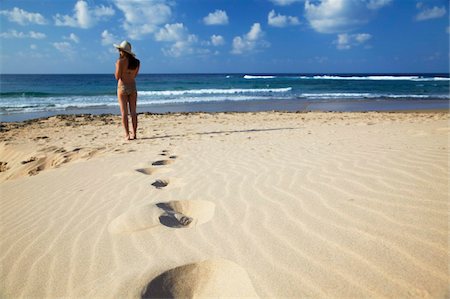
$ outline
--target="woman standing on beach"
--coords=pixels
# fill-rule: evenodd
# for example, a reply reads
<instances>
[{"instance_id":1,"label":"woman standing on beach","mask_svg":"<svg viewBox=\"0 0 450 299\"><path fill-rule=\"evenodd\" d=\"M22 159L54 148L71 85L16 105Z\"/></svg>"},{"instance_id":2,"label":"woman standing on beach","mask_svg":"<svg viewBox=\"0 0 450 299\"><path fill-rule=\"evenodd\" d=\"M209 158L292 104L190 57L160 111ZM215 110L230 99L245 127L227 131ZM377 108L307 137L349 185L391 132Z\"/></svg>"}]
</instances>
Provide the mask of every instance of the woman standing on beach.
<instances>
[{"instance_id":1,"label":"woman standing on beach","mask_svg":"<svg viewBox=\"0 0 450 299\"><path fill-rule=\"evenodd\" d=\"M120 56L116 63L115 77L118 82L117 92L122 118L122 123L125 130L125 138L128 140L137 139L137 114L136 110L137 100L137 92L135 79L139 71L140 65L140 61L135 58L135 54L131 50L131 43L124 41L119 45L113 45L119 50ZM128 120L128 111L130 112L133 129L130 136Z\"/></svg>"}]
</instances>

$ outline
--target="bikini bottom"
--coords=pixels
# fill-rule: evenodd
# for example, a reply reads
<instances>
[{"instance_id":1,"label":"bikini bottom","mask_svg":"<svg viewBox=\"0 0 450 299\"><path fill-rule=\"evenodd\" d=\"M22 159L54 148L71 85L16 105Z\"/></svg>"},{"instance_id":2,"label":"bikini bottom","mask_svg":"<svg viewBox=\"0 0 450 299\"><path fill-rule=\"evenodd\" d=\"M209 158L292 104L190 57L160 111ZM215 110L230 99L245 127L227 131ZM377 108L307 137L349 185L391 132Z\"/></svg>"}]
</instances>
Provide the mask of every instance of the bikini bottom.
<instances>
[{"instance_id":1,"label":"bikini bottom","mask_svg":"<svg viewBox=\"0 0 450 299\"><path fill-rule=\"evenodd\" d=\"M118 88L122 94L125 94L129 96L136 93L137 91L135 82L130 84L122 84L118 85Z\"/></svg>"}]
</instances>

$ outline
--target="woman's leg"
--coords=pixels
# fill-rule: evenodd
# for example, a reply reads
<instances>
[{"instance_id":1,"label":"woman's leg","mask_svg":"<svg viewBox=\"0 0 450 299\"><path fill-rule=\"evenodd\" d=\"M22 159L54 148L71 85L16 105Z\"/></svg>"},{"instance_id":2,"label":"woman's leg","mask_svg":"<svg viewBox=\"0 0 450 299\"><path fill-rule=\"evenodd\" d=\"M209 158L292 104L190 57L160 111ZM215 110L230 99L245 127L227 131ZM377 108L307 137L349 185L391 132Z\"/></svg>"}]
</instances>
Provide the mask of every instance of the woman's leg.
<instances>
[{"instance_id":1,"label":"woman's leg","mask_svg":"<svg viewBox=\"0 0 450 299\"><path fill-rule=\"evenodd\" d=\"M118 99L120 107L122 119L122 124L124 128L125 132L125 137L128 141L130 139L129 134L128 114L128 95L124 94L123 94L119 92L118 95Z\"/></svg>"},{"instance_id":2,"label":"woman's leg","mask_svg":"<svg viewBox=\"0 0 450 299\"><path fill-rule=\"evenodd\" d=\"M138 123L136 107L137 107L137 92L133 93L129 96L129 102L128 100L130 112L132 123L133 130L132 135L132 139L136 139L137 137L137 129Z\"/></svg>"}]
</instances>

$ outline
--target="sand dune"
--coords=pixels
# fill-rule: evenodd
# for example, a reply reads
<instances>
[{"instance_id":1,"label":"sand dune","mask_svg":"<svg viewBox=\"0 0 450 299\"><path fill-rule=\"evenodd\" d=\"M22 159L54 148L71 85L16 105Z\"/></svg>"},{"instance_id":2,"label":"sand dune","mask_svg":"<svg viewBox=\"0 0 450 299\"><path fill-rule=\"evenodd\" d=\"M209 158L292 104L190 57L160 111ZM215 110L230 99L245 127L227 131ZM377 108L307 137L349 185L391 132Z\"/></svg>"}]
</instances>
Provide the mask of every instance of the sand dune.
<instances>
[{"instance_id":1,"label":"sand dune","mask_svg":"<svg viewBox=\"0 0 450 299\"><path fill-rule=\"evenodd\" d=\"M444 113L269 113L141 115L140 140L123 142L118 118L109 116L95 117L80 116L56 117L24 124L6 124L1 135L1 189L0 214L2 241L0 245L0 294L6 298L136 298L166 295L177 297L239 296L281 298L445 298L449 296L448 207L449 164L449 115Z\"/></svg>"}]
</instances>

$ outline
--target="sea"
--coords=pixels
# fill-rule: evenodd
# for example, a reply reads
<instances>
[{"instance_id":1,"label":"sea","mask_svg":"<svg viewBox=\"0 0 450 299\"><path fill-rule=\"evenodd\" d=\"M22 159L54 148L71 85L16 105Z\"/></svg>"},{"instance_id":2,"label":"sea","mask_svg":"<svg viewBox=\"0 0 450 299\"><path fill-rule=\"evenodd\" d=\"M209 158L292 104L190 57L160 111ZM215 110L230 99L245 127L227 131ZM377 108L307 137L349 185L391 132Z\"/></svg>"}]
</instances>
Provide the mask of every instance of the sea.
<instances>
[{"instance_id":1,"label":"sea","mask_svg":"<svg viewBox=\"0 0 450 299\"><path fill-rule=\"evenodd\" d=\"M150 112L157 113L202 111L209 112L258 111L381 111L449 109L450 97L450 79L448 73L432 74L425 74L141 74L137 77L138 95L138 112ZM112 74L80 74L24 75L0 74L0 121L19 121L61 114L120 114L116 93L117 82Z\"/></svg>"}]
</instances>

